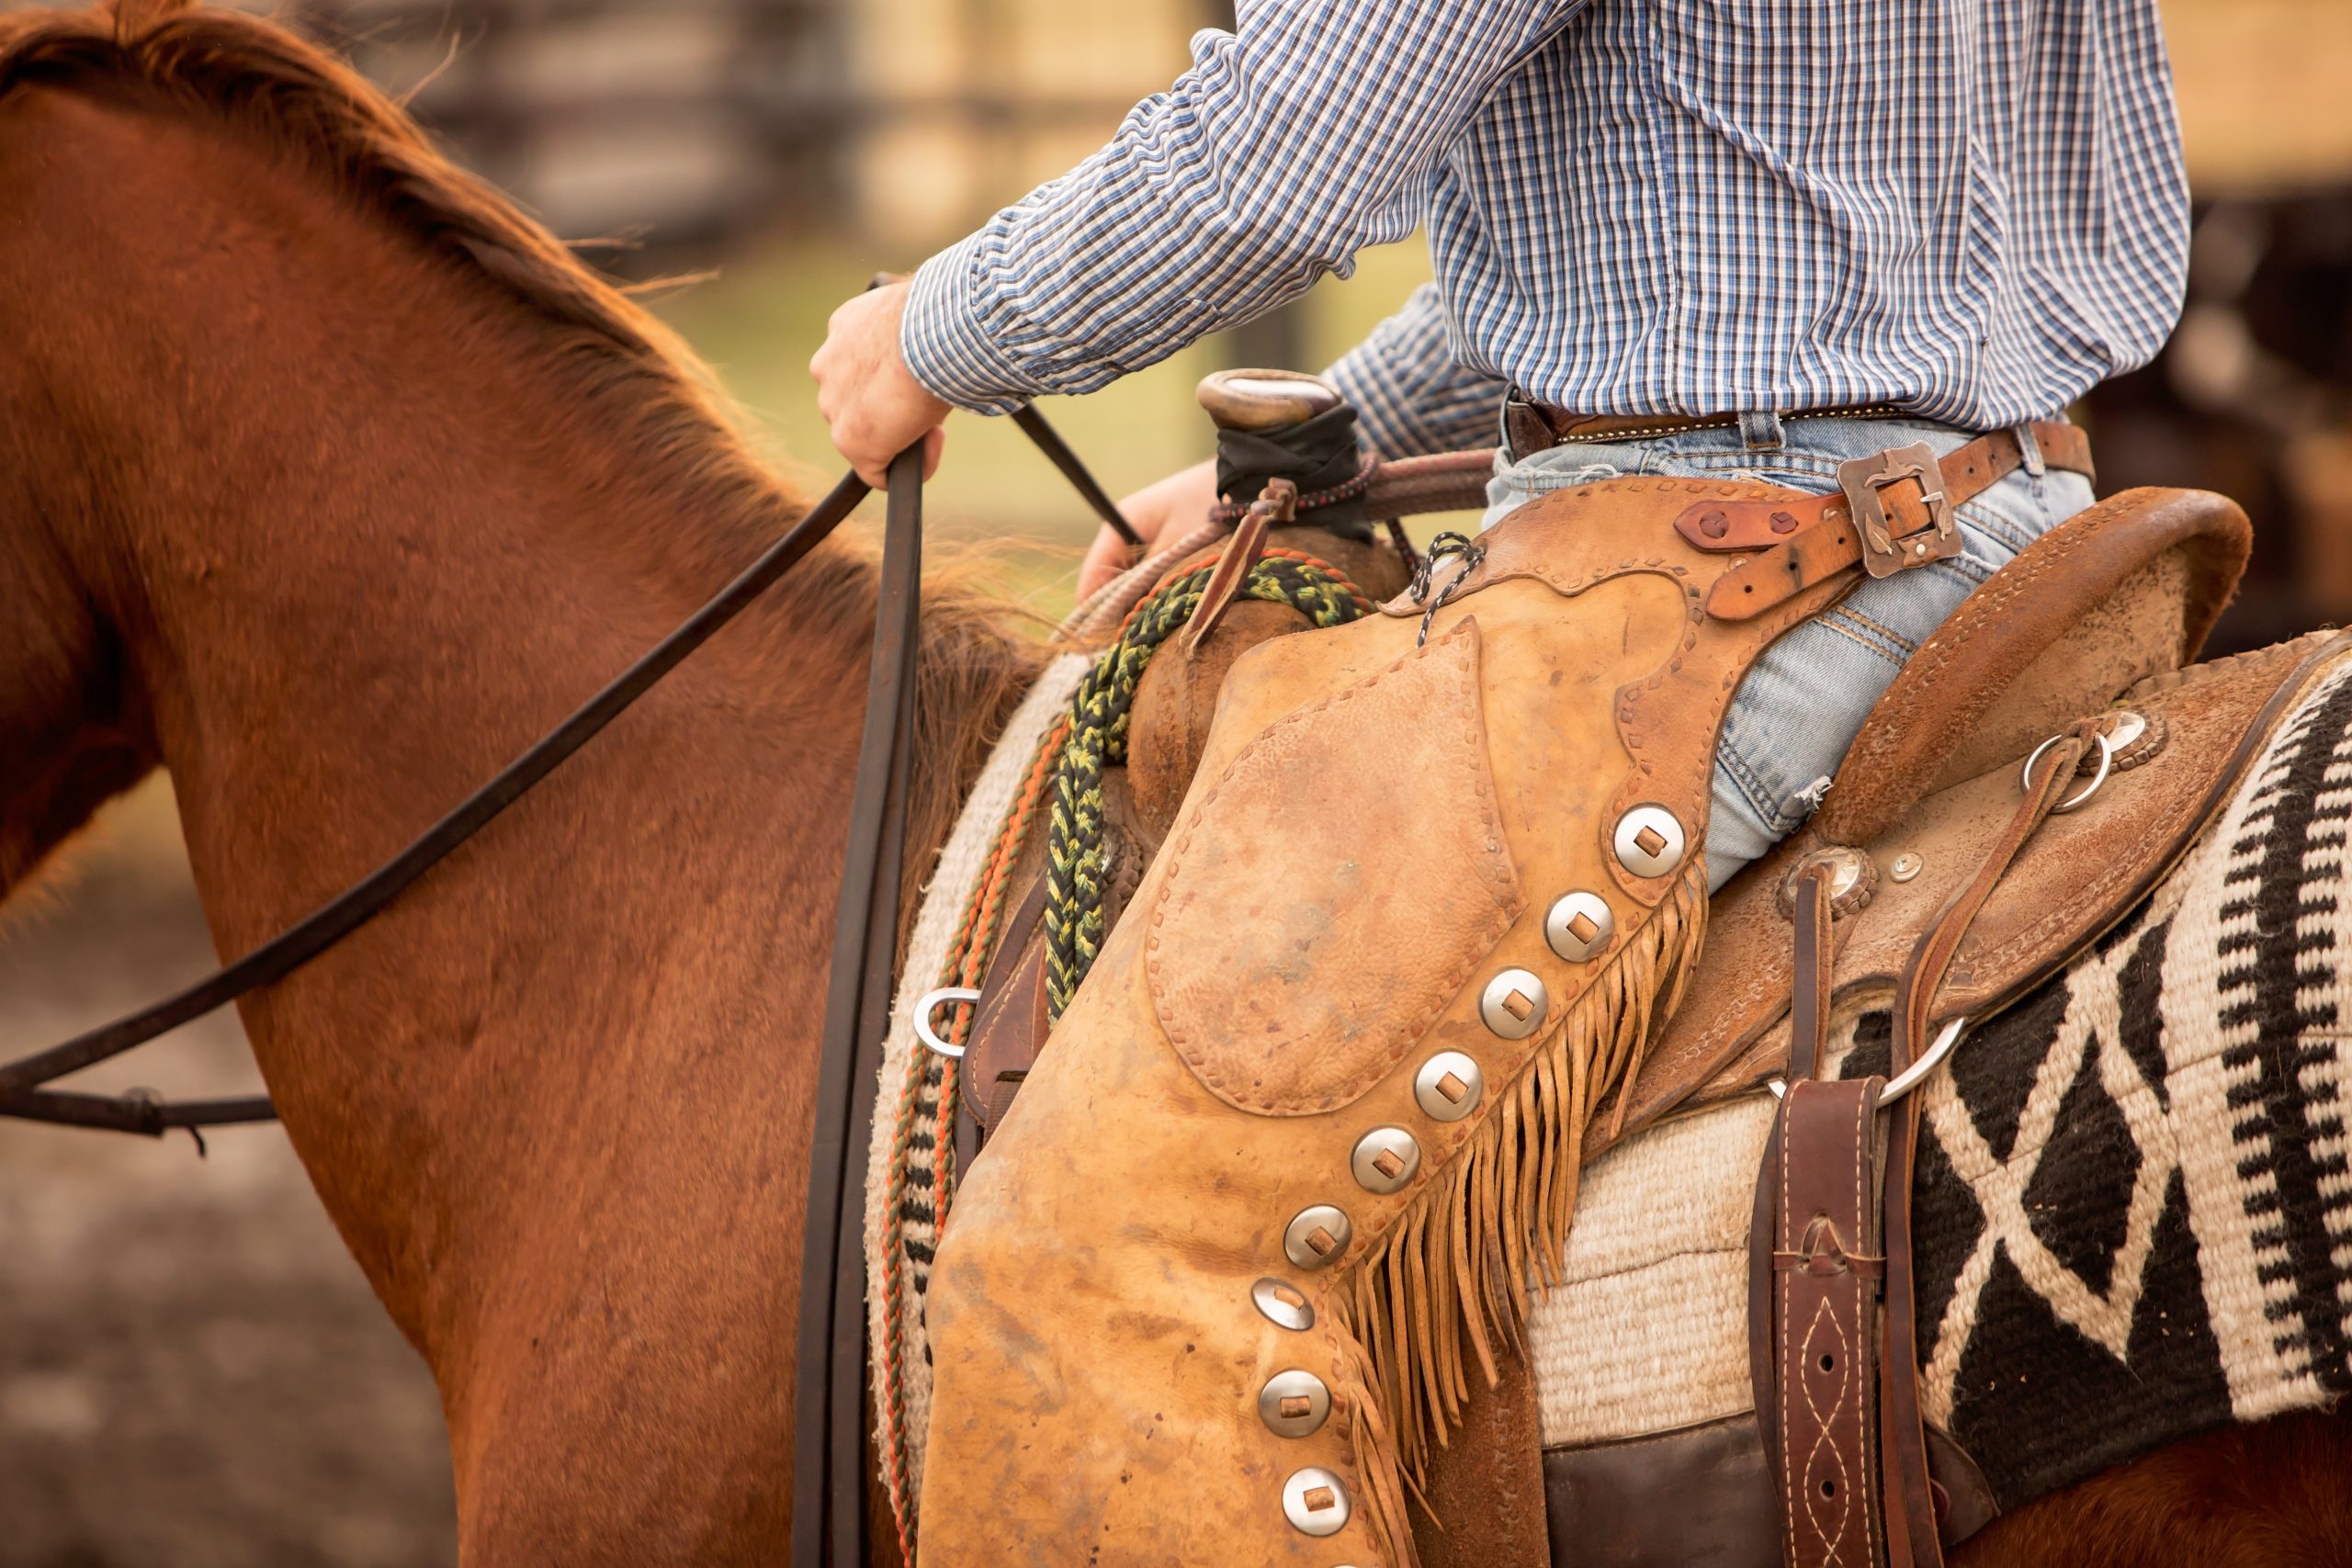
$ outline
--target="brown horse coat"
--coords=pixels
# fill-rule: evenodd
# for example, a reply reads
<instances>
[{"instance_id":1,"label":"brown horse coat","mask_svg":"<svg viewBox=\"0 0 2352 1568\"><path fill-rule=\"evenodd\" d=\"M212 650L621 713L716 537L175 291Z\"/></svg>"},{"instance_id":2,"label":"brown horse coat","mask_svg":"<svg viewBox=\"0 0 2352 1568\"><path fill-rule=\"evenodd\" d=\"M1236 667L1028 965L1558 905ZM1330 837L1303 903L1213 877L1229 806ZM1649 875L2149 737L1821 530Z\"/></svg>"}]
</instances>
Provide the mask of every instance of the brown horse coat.
<instances>
[{"instance_id":1,"label":"brown horse coat","mask_svg":"<svg viewBox=\"0 0 2352 1568\"><path fill-rule=\"evenodd\" d=\"M377 863L691 610L800 511L733 438L667 336L497 197L447 165L379 94L277 29L202 12L161 21L31 14L0 24L0 886L19 880L98 803L162 761L172 769L207 915L223 953L245 951ZM872 607L868 562L826 550L491 830L350 942L244 1009L257 1056L318 1191L395 1321L432 1364L449 1420L468 1561L753 1561L783 1538L802 1199L816 1035ZM925 661L922 842L932 843L1036 655L1007 619L935 602Z\"/></svg>"}]
</instances>

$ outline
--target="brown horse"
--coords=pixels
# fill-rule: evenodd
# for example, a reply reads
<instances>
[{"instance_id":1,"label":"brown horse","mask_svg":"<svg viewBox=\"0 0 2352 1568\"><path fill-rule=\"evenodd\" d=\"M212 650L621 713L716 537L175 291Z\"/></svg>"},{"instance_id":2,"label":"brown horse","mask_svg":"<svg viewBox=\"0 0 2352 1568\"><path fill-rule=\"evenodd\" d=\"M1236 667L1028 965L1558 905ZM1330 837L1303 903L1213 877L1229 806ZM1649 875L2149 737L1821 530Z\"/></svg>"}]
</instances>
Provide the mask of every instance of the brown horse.
<instances>
[{"instance_id":1,"label":"brown horse","mask_svg":"<svg viewBox=\"0 0 2352 1568\"><path fill-rule=\"evenodd\" d=\"M206 914L222 953L244 952L373 865L672 626L799 513L799 504L744 452L680 346L496 195L450 167L386 98L305 43L254 19L128 0L119 11L0 17L0 894L22 883L100 804L160 764L172 770ZM380 920L243 1010L255 1054L317 1190L390 1314L433 1368L448 1421L468 1562L775 1562L787 1526L793 1331L817 1032L872 611L871 563L832 546ZM2311 1424L2184 1448L2022 1516L1969 1560L2082 1562L2091 1529L2131 1562L2153 1540L2209 1562L2207 1523L2267 1563L2351 1537L2341 1448ZM927 604L915 842L935 847L990 738L1040 659L1009 618L946 592ZM2256 1475L2233 1472L2241 1447L2269 1441Z\"/></svg>"},{"instance_id":2,"label":"brown horse","mask_svg":"<svg viewBox=\"0 0 2352 1568\"><path fill-rule=\"evenodd\" d=\"M379 93L283 31L235 16L130 5L122 12L0 17L0 888L18 882L103 800L163 762L176 780L193 867L220 949L245 951L381 859L683 617L799 513L799 502L745 453L668 335L500 198L451 168ZM794 1317L819 1018L874 600L871 563L842 547L825 550L410 898L244 1013L259 1063L324 1203L395 1321L433 1368L447 1415L469 1562L745 1562L775 1557L786 1520ZM922 666L919 841L933 843L1038 655L1011 617L934 597Z\"/></svg>"}]
</instances>

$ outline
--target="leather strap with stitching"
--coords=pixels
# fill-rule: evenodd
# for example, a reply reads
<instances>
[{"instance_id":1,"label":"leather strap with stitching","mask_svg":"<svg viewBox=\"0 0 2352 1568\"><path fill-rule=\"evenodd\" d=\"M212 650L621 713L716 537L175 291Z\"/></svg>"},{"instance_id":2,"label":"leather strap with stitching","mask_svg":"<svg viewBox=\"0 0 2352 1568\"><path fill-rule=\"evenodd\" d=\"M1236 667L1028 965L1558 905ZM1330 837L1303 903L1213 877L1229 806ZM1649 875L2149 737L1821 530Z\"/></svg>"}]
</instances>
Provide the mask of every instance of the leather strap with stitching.
<instances>
[{"instance_id":1,"label":"leather strap with stitching","mask_svg":"<svg viewBox=\"0 0 2352 1568\"><path fill-rule=\"evenodd\" d=\"M1878 1561L1879 1474L1876 1411L1879 1298L1884 1261L1876 1246L1879 1175L1872 1155L1874 1113L1883 1079L1849 1081L1792 1080L1781 1101L1778 1132L1759 1179L1774 1195L1770 1254L1752 1276L1764 1283L1776 1398L1766 1417L1773 1426L1771 1473L1781 1506L1783 1555L1791 1568L1870 1568Z\"/></svg>"},{"instance_id":2,"label":"leather strap with stitching","mask_svg":"<svg viewBox=\"0 0 2352 1568\"><path fill-rule=\"evenodd\" d=\"M1942 1551L1918 1389L1915 1269L1911 1246L1911 1195L1923 1096L1914 1093L1894 1107L1883 1167L1887 1307L1880 1416L1886 1476L1888 1559L1892 1568L1941 1568ZM1954 891L1920 939L1899 982L1894 1004L1890 1072L1901 1072L1925 1049L1934 1022L1931 1006L1969 928L2026 843L2077 783L2077 765L2097 743L2098 719L2083 719L2063 733L2028 784L2027 796L1971 880Z\"/></svg>"},{"instance_id":3,"label":"leather strap with stitching","mask_svg":"<svg viewBox=\"0 0 2352 1568\"><path fill-rule=\"evenodd\" d=\"M1791 1077L1760 1171L1750 1262L1751 1371L1767 1466L1780 1507L1782 1554L1792 1568L1869 1568L1878 1561L1878 1314L1883 1260L1877 1239L1878 1179L1872 1123L1882 1080L1815 1082L1827 1036L1834 955L1831 869L1816 863L1799 876L1792 892L1796 949Z\"/></svg>"},{"instance_id":4,"label":"leather strap with stitching","mask_svg":"<svg viewBox=\"0 0 2352 1568\"><path fill-rule=\"evenodd\" d=\"M1827 1040L1834 953L1829 867L1811 865L1791 889L1795 942L1790 1078L1758 1178L1749 1269L1750 1371L1766 1460L1781 1508L1782 1553L1789 1567L1941 1568L1940 1511L1930 1475L1918 1388L1916 1292L1909 1216L1922 1097L1908 1095L1894 1108L1884 1157L1873 1158L1873 1122L1883 1080L1816 1082ZM1899 1072L1917 1058L1934 1024L1933 999L1973 922L2027 842L2076 784L2077 766L2097 742L2098 720L2083 719L2062 735L2026 783L2028 794L1970 880L1953 893L1925 931L1897 986L1890 1071Z\"/></svg>"}]
</instances>

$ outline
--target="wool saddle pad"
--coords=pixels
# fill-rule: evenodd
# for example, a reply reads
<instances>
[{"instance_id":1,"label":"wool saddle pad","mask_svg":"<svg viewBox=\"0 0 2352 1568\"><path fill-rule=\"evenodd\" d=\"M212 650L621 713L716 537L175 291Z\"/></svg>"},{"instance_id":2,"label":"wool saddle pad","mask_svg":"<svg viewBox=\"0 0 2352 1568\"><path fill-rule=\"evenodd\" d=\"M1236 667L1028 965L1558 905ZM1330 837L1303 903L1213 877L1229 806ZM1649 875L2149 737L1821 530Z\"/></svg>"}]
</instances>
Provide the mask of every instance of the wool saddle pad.
<instances>
[{"instance_id":1,"label":"wool saddle pad","mask_svg":"<svg viewBox=\"0 0 2352 1568\"><path fill-rule=\"evenodd\" d=\"M2329 1404L2352 1388L2352 1186L2344 1110L2352 1066L2352 916L2344 856L2352 807L2352 670L2317 685L2279 728L2228 809L2185 866L2092 951L1965 1040L1946 1069L1927 1083L1914 1215L1925 1415L1974 1455L2005 1510L2199 1429ZM1734 1416L1752 1409L1747 1353L1745 1255L1753 1188L1773 1109L1761 1094L1668 1122L1603 1156L1589 1171L1567 1249L1566 1278L1533 1306L1530 1337L1547 1447L1611 1441ZM1832 1059L1840 1077L1885 1071L1889 1018L1881 1010L1841 1020Z\"/></svg>"}]
</instances>

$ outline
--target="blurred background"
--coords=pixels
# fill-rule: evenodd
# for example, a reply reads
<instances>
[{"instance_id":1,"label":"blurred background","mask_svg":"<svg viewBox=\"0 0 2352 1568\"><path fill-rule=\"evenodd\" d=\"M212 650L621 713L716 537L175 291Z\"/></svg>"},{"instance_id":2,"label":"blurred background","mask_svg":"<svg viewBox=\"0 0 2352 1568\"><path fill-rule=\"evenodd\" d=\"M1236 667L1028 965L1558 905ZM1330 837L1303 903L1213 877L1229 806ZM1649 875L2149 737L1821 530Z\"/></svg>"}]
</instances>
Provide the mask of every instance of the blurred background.
<instances>
[{"instance_id":1,"label":"blurred background","mask_svg":"<svg viewBox=\"0 0 2352 1568\"><path fill-rule=\"evenodd\" d=\"M628 278L707 274L658 305L721 370L772 457L817 479L832 465L803 371L831 308L877 267L904 268L1100 144L1131 104L1182 70L1192 31L1230 23L1229 6L1193 0L302 0L265 8L340 46L483 172ZM221 1131L202 1163L186 1137L160 1144L0 1122L0 1566L448 1563L453 1510L437 1403L423 1369L384 1320L274 1129ZM2097 433L2103 486L2199 484L2236 495L2256 519L2258 563L2218 650L2270 641L2352 614L2352 0L2164 0L2199 207L2192 296L2181 330L2159 364L2103 388L2079 413ZM154 784L110 809L59 878L0 913L0 1050L14 1054L108 1017L200 973L215 961L187 881L167 786ZM1217 364L1321 366L1427 276L1427 257L1411 243L1375 253L1294 307L1082 400L1049 400L1046 410L1116 493L1208 452L1191 386ZM1004 422L956 419L933 512L947 533L1021 538L1012 591L1049 614L1063 607L1089 524L1061 485ZM213 1020L87 1083L225 1094L254 1084L234 1020Z\"/></svg>"}]
</instances>

